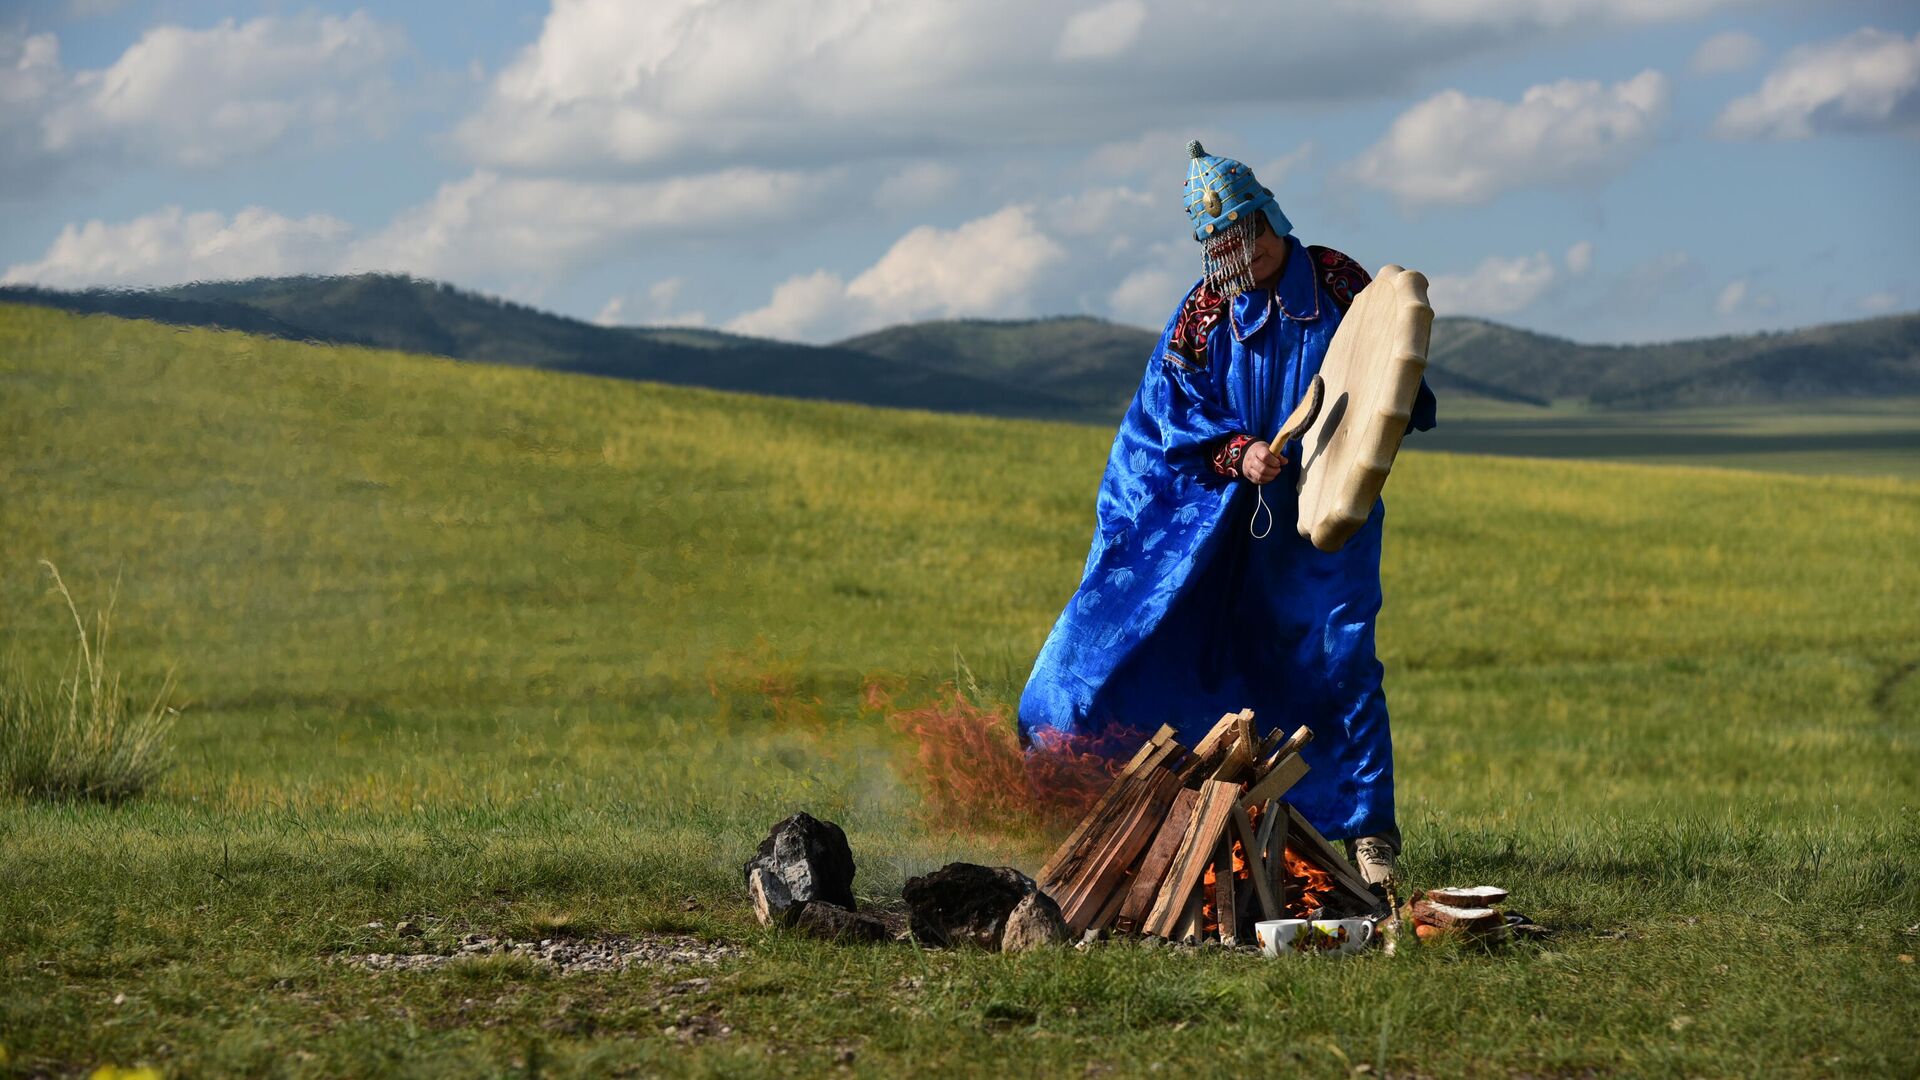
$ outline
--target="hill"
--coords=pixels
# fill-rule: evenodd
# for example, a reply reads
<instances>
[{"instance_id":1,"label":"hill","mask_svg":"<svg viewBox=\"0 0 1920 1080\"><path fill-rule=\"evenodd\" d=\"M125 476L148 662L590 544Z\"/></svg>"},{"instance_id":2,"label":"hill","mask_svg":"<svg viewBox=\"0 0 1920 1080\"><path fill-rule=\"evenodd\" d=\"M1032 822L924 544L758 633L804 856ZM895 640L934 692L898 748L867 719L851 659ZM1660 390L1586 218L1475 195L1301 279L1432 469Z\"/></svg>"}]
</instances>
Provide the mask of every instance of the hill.
<instances>
[{"instance_id":1,"label":"hill","mask_svg":"<svg viewBox=\"0 0 1920 1080\"><path fill-rule=\"evenodd\" d=\"M895 326L827 346L801 345L701 329L600 326L441 284L391 274L199 283L151 290L62 292L21 286L0 288L0 299L188 325L219 326L299 340L375 346L467 359L787 396L946 411L1112 423L1132 394L1158 337L1149 331L1081 316L1019 321L947 320ZM1477 319L1442 317L1435 322L1428 379L1445 402L1472 400L1542 406L1555 401L1634 409L1920 395L1920 313L1774 333L1633 346L1587 345Z\"/></svg>"},{"instance_id":2,"label":"hill","mask_svg":"<svg viewBox=\"0 0 1920 1080\"><path fill-rule=\"evenodd\" d=\"M192 284L159 289L64 292L17 286L0 288L0 301L39 304L79 313L101 313L177 324L230 328L290 339L393 349L470 360L791 397L857 401L877 405L1014 416L1073 414L1075 404L1041 393L1021 393L994 381L897 362L860 352L697 331L604 327L445 285L402 276L373 274L342 277L295 277Z\"/></svg>"},{"instance_id":3,"label":"hill","mask_svg":"<svg viewBox=\"0 0 1920 1080\"><path fill-rule=\"evenodd\" d=\"M955 678L977 704L1005 704L1081 571L1107 434L1094 427L874 409L603 379L0 305L0 596L14 662L0 676L65 671L74 636L34 559L54 558L87 611L119 586L111 657L136 695L173 669L182 692L175 767L152 797L118 808L0 799L0 1014L8 1068L24 1075L88 1075L104 1063L151 1063L167 1075L833 1075L849 1062L871 1075L1162 1076L1178 1073L1443 1076L1907 1074L1920 1049L1905 931L1918 923L1919 617L1920 484L1405 453L1390 484L1382 631L1409 881L1499 883L1553 938L1494 954L1403 939L1398 955L1318 960L1112 943L1018 955L820 942L753 923L738 872L769 823L802 808L846 827L863 903L897 896L903 879L955 860L1036 868L1053 838L1015 821L968 825L927 809L887 715L930 701L954 721L956 780L1007 743L1004 730L934 689ZM467 944L510 937L668 956L624 971L567 973ZM393 954L454 958L441 968L368 972L355 958ZM742 432L756 452L727 455L715 436Z\"/></svg>"},{"instance_id":4,"label":"hill","mask_svg":"<svg viewBox=\"0 0 1920 1080\"><path fill-rule=\"evenodd\" d=\"M1585 401L1604 407L1655 408L1920 394L1920 314L1906 314L1779 332L1643 345L1588 345L1475 319L1437 319L1431 358L1435 364L1507 389L1527 389L1543 398Z\"/></svg>"},{"instance_id":5,"label":"hill","mask_svg":"<svg viewBox=\"0 0 1920 1080\"><path fill-rule=\"evenodd\" d=\"M897 326L841 341L839 347L948 371L975 374L1015 385L1028 385L1114 417L1123 411L1140 381L1146 360L1152 356L1160 336L1150 331L1085 317L1059 317L1024 321L972 320L931 321ZM1437 393L1545 407L1546 399L1491 384L1436 364L1429 367L1428 380ZM1444 332L1436 323L1436 338Z\"/></svg>"}]
</instances>

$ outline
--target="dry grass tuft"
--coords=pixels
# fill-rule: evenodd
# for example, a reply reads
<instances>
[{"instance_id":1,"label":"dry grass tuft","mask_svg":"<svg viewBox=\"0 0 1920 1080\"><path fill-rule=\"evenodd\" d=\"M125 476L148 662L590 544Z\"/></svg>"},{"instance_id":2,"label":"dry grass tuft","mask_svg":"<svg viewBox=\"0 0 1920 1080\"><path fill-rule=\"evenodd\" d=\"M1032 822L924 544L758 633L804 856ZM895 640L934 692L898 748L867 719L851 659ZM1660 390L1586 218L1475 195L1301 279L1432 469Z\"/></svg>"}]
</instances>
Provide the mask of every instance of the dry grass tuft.
<instances>
[{"instance_id":1,"label":"dry grass tuft","mask_svg":"<svg viewBox=\"0 0 1920 1080\"><path fill-rule=\"evenodd\" d=\"M33 678L17 661L0 674L0 783L20 796L117 802L142 794L166 770L175 709L170 705L174 682L169 674L145 709L138 709L122 689L119 674L109 667L106 653L117 586L105 612L96 612L91 637L71 594L53 563L41 560L74 621L78 642L71 674L50 686Z\"/></svg>"}]
</instances>

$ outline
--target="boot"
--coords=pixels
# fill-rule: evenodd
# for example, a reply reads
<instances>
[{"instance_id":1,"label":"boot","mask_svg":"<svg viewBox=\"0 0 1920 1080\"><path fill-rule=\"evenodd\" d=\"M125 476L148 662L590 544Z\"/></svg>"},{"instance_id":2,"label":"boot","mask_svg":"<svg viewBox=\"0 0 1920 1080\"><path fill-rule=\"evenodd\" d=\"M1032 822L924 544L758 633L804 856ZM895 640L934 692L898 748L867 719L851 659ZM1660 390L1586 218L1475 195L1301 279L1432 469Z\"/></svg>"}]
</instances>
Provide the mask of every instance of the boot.
<instances>
[{"instance_id":1,"label":"boot","mask_svg":"<svg viewBox=\"0 0 1920 1080\"><path fill-rule=\"evenodd\" d=\"M1401 846L1398 830L1394 829L1385 833L1348 840L1346 844L1349 857L1355 865L1362 879L1369 884L1391 889L1398 887L1397 857Z\"/></svg>"}]
</instances>

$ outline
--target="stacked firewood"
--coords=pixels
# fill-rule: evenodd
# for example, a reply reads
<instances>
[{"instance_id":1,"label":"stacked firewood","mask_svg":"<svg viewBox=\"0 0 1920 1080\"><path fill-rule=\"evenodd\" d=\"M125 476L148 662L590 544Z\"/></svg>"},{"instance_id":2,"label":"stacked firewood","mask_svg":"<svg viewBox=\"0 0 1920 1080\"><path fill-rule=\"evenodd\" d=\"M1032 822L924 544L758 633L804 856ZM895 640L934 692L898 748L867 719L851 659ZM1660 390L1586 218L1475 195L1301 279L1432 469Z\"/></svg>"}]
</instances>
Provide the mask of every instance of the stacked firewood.
<instances>
[{"instance_id":1,"label":"stacked firewood","mask_svg":"<svg viewBox=\"0 0 1920 1080\"><path fill-rule=\"evenodd\" d=\"M1259 738L1251 709L1225 715L1193 749L1176 741L1172 727L1164 727L1143 745L1037 875L1041 889L1056 900L1074 935L1112 931L1186 941L1216 938L1226 944L1248 943L1255 920L1373 914L1383 909L1384 899L1367 886L1351 864L1280 797L1308 771L1300 752L1313 738L1309 728Z\"/></svg>"}]
</instances>

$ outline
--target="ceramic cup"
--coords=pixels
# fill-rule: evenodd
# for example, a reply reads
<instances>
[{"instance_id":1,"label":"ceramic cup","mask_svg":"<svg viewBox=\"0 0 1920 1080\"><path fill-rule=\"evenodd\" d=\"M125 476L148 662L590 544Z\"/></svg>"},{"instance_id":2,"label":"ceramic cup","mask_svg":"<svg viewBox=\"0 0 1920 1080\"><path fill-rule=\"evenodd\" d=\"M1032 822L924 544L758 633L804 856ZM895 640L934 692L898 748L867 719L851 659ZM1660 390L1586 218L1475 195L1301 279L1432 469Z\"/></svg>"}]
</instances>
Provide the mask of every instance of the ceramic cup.
<instances>
[{"instance_id":1,"label":"ceramic cup","mask_svg":"<svg viewBox=\"0 0 1920 1080\"><path fill-rule=\"evenodd\" d=\"M1359 952L1370 944L1374 929L1373 922L1364 918L1307 920L1293 919L1262 921L1255 924L1256 936L1264 953L1273 957L1288 953L1345 952Z\"/></svg>"}]
</instances>

